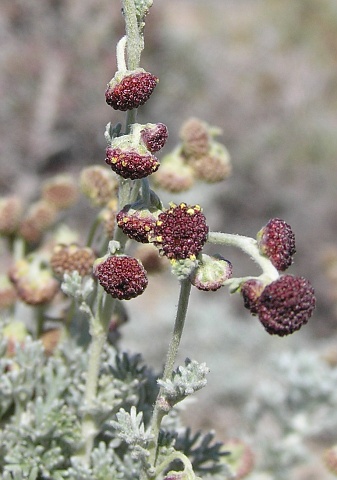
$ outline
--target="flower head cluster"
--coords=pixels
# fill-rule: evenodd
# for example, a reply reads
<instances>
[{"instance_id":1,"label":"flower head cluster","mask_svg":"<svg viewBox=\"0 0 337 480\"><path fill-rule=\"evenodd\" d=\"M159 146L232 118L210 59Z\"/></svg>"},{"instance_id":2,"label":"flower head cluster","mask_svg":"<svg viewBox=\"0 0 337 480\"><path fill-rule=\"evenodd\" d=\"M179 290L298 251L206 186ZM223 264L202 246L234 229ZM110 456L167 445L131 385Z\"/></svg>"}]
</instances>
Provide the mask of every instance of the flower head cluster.
<instances>
[{"instance_id":1,"label":"flower head cluster","mask_svg":"<svg viewBox=\"0 0 337 480\"><path fill-rule=\"evenodd\" d=\"M231 164L229 155L227 149L213 138L222 132L218 129L210 126L206 123L197 118L189 118L182 126L180 132L180 137L182 142L181 147L181 154L184 160L192 169L195 177L199 180L210 183L214 183L225 179L231 174Z\"/></svg>"},{"instance_id":2,"label":"flower head cluster","mask_svg":"<svg viewBox=\"0 0 337 480\"><path fill-rule=\"evenodd\" d=\"M300 329L302 325L306 324L311 316L315 308L316 301L313 288L309 282L304 278L291 275L285 275L272 282L263 288L261 282L253 280L247 282L242 286L241 291L244 298L245 306L250 309L252 314L257 314L260 321L268 333L283 336L290 334Z\"/></svg>"},{"instance_id":3,"label":"flower head cluster","mask_svg":"<svg viewBox=\"0 0 337 480\"><path fill-rule=\"evenodd\" d=\"M257 240L258 246L261 252L269 258L274 266L280 271L284 271L293 263L293 256L296 252L295 241L295 236L289 224L287 224L284 220L277 218L273 218L257 233Z\"/></svg>"},{"instance_id":4,"label":"flower head cluster","mask_svg":"<svg viewBox=\"0 0 337 480\"><path fill-rule=\"evenodd\" d=\"M54 248L50 261L50 265L54 273L58 277L62 277L66 273L70 273L77 270L81 277L92 273L92 269L96 256L91 248L87 247L80 247L76 244L66 245L59 245Z\"/></svg>"},{"instance_id":5,"label":"flower head cluster","mask_svg":"<svg viewBox=\"0 0 337 480\"><path fill-rule=\"evenodd\" d=\"M208 231L208 227L206 224L206 220L199 205L189 206L184 203L177 205L172 203L169 209L160 214L153 230L153 243L158 247L161 254L166 256L170 259L174 259L179 260L188 258L193 259L200 253L207 239Z\"/></svg>"},{"instance_id":6,"label":"flower head cluster","mask_svg":"<svg viewBox=\"0 0 337 480\"><path fill-rule=\"evenodd\" d=\"M121 300L127 300L134 298L143 293L148 283L146 272L140 261L135 258L125 255L116 255L103 259L99 259L95 262L93 272L96 277L106 292L114 298Z\"/></svg>"},{"instance_id":7,"label":"flower head cluster","mask_svg":"<svg viewBox=\"0 0 337 480\"><path fill-rule=\"evenodd\" d=\"M125 111L137 108L145 103L151 95L158 82L158 78L150 73L142 69L137 69L137 70L125 72L126 73L117 72L114 78L108 84L105 94L107 104L116 110Z\"/></svg>"},{"instance_id":8,"label":"flower head cluster","mask_svg":"<svg viewBox=\"0 0 337 480\"><path fill-rule=\"evenodd\" d=\"M180 132L181 143L171 152L163 158L162 167L154 179L158 186L173 192L187 190L192 186L195 180L198 180L209 183L214 183L225 179L231 174L231 163L229 154L226 148L213 138L221 132L219 130L196 118L189 118L182 126ZM166 180L167 175L171 177L171 181Z\"/></svg>"}]
</instances>

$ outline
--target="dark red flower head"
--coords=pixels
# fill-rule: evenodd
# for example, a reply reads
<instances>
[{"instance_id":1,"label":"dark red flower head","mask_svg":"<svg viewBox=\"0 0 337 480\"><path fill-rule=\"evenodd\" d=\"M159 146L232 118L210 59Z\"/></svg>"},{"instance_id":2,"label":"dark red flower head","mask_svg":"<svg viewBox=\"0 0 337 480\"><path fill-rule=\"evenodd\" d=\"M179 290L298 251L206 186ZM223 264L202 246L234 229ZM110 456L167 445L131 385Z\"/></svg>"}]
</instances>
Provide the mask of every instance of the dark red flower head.
<instances>
[{"instance_id":1,"label":"dark red flower head","mask_svg":"<svg viewBox=\"0 0 337 480\"><path fill-rule=\"evenodd\" d=\"M154 153L162 149L166 142L168 137L168 131L167 126L161 123L155 124L150 124L144 128L141 132L141 138L148 150L152 153Z\"/></svg>"},{"instance_id":2,"label":"dark red flower head","mask_svg":"<svg viewBox=\"0 0 337 480\"><path fill-rule=\"evenodd\" d=\"M137 179L144 178L158 170L160 164L158 159L153 155L150 152L142 154L134 149L125 149L111 146L106 148L106 156L105 161L111 168L114 172L126 179Z\"/></svg>"},{"instance_id":3,"label":"dark red flower head","mask_svg":"<svg viewBox=\"0 0 337 480\"><path fill-rule=\"evenodd\" d=\"M143 293L148 283L146 272L141 263L135 258L124 255L115 255L117 256L112 256L102 261L95 262L93 271L99 282L107 293L120 300L127 300L134 298Z\"/></svg>"},{"instance_id":4,"label":"dark red flower head","mask_svg":"<svg viewBox=\"0 0 337 480\"><path fill-rule=\"evenodd\" d=\"M117 110L123 111L135 109L144 104L149 98L158 82L158 78L147 72L141 69L130 72L120 80L116 78L118 74L109 82L105 95L107 104Z\"/></svg>"},{"instance_id":5,"label":"dark red flower head","mask_svg":"<svg viewBox=\"0 0 337 480\"><path fill-rule=\"evenodd\" d=\"M260 250L264 255L268 256L274 266L280 271L284 271L293 263L293 256L296 252L295 243L295 236L289 224L278 218L273 218L258 232L257 237L258 246Z\"/></svg>"},{"instance_id":6,"label":"dark red flower head","mask_svg":"<svg viewBox=\"0 0 337 480\"><path fill-rule=\"evenodd\" d=\"M149 236L152 231L156 221L156 217L149 212L149 210L136 210L129 206L131 205L127 205L118 213L116 218L118 227L122 229L125 234L136 241L142 243L149 243Z\"/></svg>"},{"instance_id":7,"label":"dark red flower head","mask_svg":"<svg viewBox=\"0 0 337 480\"><path fill-rule=\"evenodd\" d=\"M206 220L199 205L191 206L182 203L178 205L172 204L170 208L159 215L153 230L154 238L153 242L159 249L161 254L166 256L170 259L182 260L187 258L194 259L201 251L203 246L207 239L208 231L208 227L206 224Z\"/></svg>"},{"instance_id":8,"label":"dark red flower head","mask_svg":"<svg viewBox=\"0 0 337 480\"><path fill-rule=\"evenodd\" d=\"M290 275L285 275L265 287L257 301L256 309L259 319L268 333L283 336L290 334L300 329L302 325L306 324L314 311L316 301L313 288L309 282L304 278Z\"/></svg>"}]
</instances>

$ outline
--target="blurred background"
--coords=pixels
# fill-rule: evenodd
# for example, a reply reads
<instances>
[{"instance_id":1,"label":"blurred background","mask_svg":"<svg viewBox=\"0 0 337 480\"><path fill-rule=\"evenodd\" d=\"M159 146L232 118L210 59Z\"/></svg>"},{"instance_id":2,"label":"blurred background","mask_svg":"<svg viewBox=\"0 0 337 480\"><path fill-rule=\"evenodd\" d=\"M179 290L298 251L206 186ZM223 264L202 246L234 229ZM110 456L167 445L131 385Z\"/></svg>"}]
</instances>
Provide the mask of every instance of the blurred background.
<instances>
[{"instance_id":1,"label":"blurred background","mask_svg":"<svg viewBox=\"0 0 337 480\"><path fill-rule=\"evenodd\" d=\"M268 370L270 353L307 348L316 351L336 351L337 297L336 268L332 269L337 245L337 4L334 0L156 0L147 18L142 67L159 77L160 81L149 102L139 110L138 122L163 122L169 127L170 136L163 155L176 145L180 126L188 117L195 116L222 129L220 140L227 146L232 158L233 172L229 179L214 186L199 185L186 194L172 195L158 191L164 200L195 202L202 205L211 229L252 236L272 217L281 217L291 225L296 235L297 253L290 273L307 277L317 292L317 311L307 326L291 338L277 339L268 336L256 320L244 311L241 299L224 292L206 294L194 291L180 358L193 357L210 365L209 384L186 418L194 427L220 428L220 437L245 430L243 418L234 404L250 392ZM19 192L28 202L35 198L41 181L57 173L69 172L77 176L82 166L104 163L104 131L106 123L124 122L124 116L106 105L103 92L116 70L115 45L125 31L119 0L2 0L0 7L0 130L0 195ZM154 368L161 369L174 316L178 293L177 282L168 274L151 282L146 294L128 304L131 318L123 331L122 347L140 352ZM222 250L222 254L233 262L235 276L251 273L251 263L238 252ZM84 231L92 219L86 205L77 207L70 224ZM331 478L311 466L310 472L304 467L291 478L302 479Z\"/></svg>"}]
</instances>

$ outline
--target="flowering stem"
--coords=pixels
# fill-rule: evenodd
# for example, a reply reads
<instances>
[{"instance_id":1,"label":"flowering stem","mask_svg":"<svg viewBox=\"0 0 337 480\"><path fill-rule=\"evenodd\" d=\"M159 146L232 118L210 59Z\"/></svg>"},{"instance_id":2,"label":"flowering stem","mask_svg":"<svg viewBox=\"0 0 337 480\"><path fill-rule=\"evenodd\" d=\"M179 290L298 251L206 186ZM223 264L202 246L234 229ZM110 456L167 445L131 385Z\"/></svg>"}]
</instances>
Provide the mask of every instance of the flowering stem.
<instances>
[{"instance_id":1,"label":"flowering stem","mask_svg":"<svg viewBox=\"0 0 337 480\"><path fill-rule=\"evenodd\" d=\"M126 119L126 132L128 135L131 131L131 128L134 123L136 123L137 119L137 109L132 109L127 112Z\"/></svg>"},{"instance_id":2,"label":"flowering stem","mask_svg":"<svg viewBox=\"0 0 337 480\"><path fill-rule=\"evenodd\" d=\"M180 342L182 335L187 312L188 304L191 288L191 283L188 278L180 282L181 284L180 293L178 306L174 328L173 334L169 348L163 375L163 381L171 378L173 372L174 364L177 355Z\"/></svg>"},{"instance_id":3,"label":"flowering stem","mask_svg":"<svg viewBox=\"0 0 337 480\"><path fill-rule=\"evenodd\" d=\"M143 49L143 39L139 29L136 12L135 1L133 0L122 0L122 3L125 20L125 24L127 39L127 68L130 70L134 70L139 67L141 53Z\"/></svg>"},{"instance_id":4,"label":"flowering stem","mask_svg":"<svg viewBox=\"0 0 337 480\"><path fill-rule=\"evenodd\" d=\"M84 400L84 403L86 412L83 419L82 428L82 438L84 441L84 448L80 455L86 464L90 465L90 457L93 445L94 439L97 433L97 427L92 412L97 392L98 381L101 355L105 342L109 323L109 319L104 317L103 313L104 291L102 287L98 287L97 297L95 304L95 315L87 304L82 303L81 307L89 316L91 340L88 363Z\"/></svg>"},{"instance_id":5,"label":"flowering stem","mask_svg":"<svg viewBox=\"0 0 337 480\"><path fill-rule=\"evenodd\" d=\"M171 379L177 354L181 339L185 322L191 288L191 284L188 278L180 282L181 283L178 307L175 322L172 338L169 346L163 376L163 380ZM158 440L161 422L167 411L163 410L160 406L162 402L162 389L160 389L156 401L153 414L151 428L151 433L153 437L152 443L149 446L150 455L149 460L151 466L155 466L157 454ZM146 475L142 477L144 480L148 477Z\"/></svg>"},{"instance_id":6,"label":"flowering stem","mask_svg":"<svg viewBox=\"0 0 337 480\"><path fill-rule=\"evenodd\" d=\"M209 232L207 242L214 244L219 244L227 246L233 246L239 248L252 258L260 267L262 270L264 275L269 277L272 281L279 278L279 274L276 268L272 264L268 257L265 256L260 253L256 240L252 238L235 234L230 234L219 232Z\"/></svg>"}]
</instances>

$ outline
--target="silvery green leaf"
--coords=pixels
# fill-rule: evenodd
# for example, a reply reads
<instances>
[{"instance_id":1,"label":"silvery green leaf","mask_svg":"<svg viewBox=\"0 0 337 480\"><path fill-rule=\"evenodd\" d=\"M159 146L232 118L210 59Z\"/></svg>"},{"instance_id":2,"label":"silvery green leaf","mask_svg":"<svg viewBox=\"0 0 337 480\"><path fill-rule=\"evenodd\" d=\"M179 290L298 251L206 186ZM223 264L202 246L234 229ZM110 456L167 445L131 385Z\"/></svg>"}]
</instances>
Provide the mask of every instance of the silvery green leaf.
<instances>
[{"instance_id":1,"label":"silvery green leaf","mask_svg":"<svg viewBox=\"0 0 337 480\"><path fill-rule=\"evenodd\" d=\"M145 430L143 419L143 413L141 412L137 413L136 407L132 406L129 414L122 407L116 416L118 421L111 421L111 425L117 430L118 436L122 439L127 443L131 445L138 445L144 447L147 443L151 437Z\"/></svg>"},{"instance_id":2,"label":"silvery green leaf","mask_svg":"<svg viewBox=\"0 0 337 480\"><path fill-rule=\"evenodd\" d=\"M162 389L163 394L169 401L171 405L176 403L204 387L207 383L206 376L209 372L209 369L205 363L198 363L198 362L187 358L185 361L185 366L179 366L173 374L172 380L169 379L165 380L158 380L158 383Z\"/></svg>"}]
</instances>

